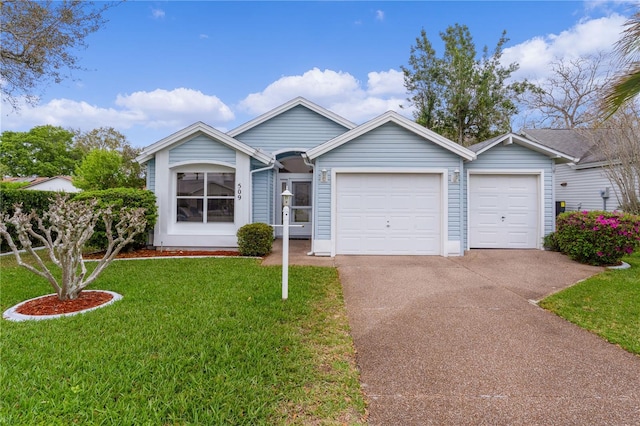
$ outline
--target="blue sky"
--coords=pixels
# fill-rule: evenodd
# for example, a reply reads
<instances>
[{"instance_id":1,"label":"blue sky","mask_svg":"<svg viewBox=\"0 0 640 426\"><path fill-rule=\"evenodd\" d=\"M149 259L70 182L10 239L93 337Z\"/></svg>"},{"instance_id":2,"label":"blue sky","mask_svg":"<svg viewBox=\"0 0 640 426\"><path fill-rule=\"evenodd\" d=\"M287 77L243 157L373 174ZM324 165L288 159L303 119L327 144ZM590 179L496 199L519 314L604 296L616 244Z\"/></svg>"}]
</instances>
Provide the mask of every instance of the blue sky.
<instances>
[{"instance_id":1,"label":"blue sky","mask_svg":"<svg viewBox=\"0 0 640 426\"><path fill-rule=\"evenodd\" d=\"M17 112L2 104L2 130L26 131L36 125L51 124L84 131L108 125L123 133L134 146L145 146L197 121L202 121L225 132L297 96L302 96L357 123L361 123L391 109L411 117L411 109L400 109L406 98L400 66L407 64L411 46L424 27L437 52L441 51L439 32L456 23L468 25L479 51L485 44L492 50L504 29L509 39L504 56L505 63L518 62L521 66L515 77L539 80L548 75L549 63L554 60L611 51L624 22L639 2L599 1L526 1L318 2L129 1L110 10L106 16L109 21L102 29L88 37L88 48L78 52L80 64L87 71L74 71L73 79L43 87L39 104L35 107L24 105Z\"/></svg>"}]
</instances>

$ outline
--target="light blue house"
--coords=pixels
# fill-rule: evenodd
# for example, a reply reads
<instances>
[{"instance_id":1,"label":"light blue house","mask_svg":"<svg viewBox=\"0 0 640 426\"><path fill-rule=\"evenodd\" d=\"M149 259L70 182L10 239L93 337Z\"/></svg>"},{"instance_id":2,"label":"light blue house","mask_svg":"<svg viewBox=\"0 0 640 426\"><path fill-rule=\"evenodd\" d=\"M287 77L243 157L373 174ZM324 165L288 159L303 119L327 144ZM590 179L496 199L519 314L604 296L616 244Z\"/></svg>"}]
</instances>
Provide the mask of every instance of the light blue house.
<instances>
[{"instance_id":1,"label":"light blue house","mask_svg":"<svg viewBox=\"0 0 640 426\"><path fill-rule=\"evenodd\" d=\"M337 254L457 256L472 248L542 248L542 237L555 229L553 163L574 161L570 157L522 136L510 134L465 148L394 112L388 112L361 125L357 125L303 98L297 98L227 133L222 133L200 121L146 148L137 159L147 166L147 187L157 195L159 216L151 243L157 247L206 248L237 247L236 231L243 225L254 222L277 224L281 221L281 194L287 187L294 194L291 215L293 224L304 226L292 228L292 237L311 239L311 250L317 256L333 256Z\"/></svg>"}]
</instances>

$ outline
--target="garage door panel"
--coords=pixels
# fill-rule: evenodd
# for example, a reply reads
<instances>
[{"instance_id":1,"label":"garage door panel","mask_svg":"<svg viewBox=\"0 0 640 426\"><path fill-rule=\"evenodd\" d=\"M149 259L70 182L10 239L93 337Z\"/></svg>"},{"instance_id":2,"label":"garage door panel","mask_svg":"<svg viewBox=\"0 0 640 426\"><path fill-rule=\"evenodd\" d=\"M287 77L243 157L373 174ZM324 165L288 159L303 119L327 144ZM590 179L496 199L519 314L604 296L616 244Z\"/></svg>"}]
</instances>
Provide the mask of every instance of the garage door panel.
<instances>
[{"instance_id":1,"label":"garage door panel","mask_svg":"<svg viewBox=\"0 0 640 426\"><path fill-rule=\"evenodd\" d=\"M337 199L336 214L336 253L344 254L441 254L441 222L440 175L407 173L391 174L386 173L350 174L337 174L336 183ZM361 194L362 201L357 208L348 202L348 195L357 193ZM363 222L364 228L355 226L355 221Z\"/></svg>"},{"instance_id":2,"label":"garage door panel","mask_svg":"<svg viewBox=\"0 0 640 426\"><path fill-rule=\"evenodd\" d=\"M539 214L538 175L471 175L469 182L469 248L537 248Z\"/></svg>"}]
</instances>

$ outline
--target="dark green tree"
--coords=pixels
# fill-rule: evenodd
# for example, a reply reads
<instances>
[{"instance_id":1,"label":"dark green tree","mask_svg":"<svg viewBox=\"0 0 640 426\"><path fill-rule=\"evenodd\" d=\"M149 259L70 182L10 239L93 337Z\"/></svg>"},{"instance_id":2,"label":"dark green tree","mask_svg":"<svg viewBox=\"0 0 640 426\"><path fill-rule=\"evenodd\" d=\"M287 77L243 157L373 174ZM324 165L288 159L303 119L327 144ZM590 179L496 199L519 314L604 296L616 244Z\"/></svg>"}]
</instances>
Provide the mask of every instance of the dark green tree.
<instances>
[{"instance_id":1,"label":"dark green tree","mask_svg":"<svg viewBox=\"0 0 640 426\"><path fill-rule=\"evenodd\" d=\"M0 158L1 168L5 174L13 176L44 176L48 177L62 175L71 175L82 158L82 151L74 147L73 142L74 133L59 127L46 125L35 127L26 132L3 131L0 140Z\"/></svg>"},{"instance_id":2,"label":"dark green tree","mask_svg":"<svg viewBox=\"0 0 640 426\"><path fill-rule=\"evenodd\" d=\"M423 28L411 49L408 66L402 66L405 86L409 95L408 101L415 107L415 118L418 123L462 145L466 146L509 131L511 119L517 112L517 108L513 100L516 94L528 88L526 83L506 83L512 73L518 69L518 65L514 63L504 67L500 62L504 45L508 40L504 31L492 53L485 46L482 56L478 58L477 51L468 27L456 24L447 28L440 36L445 45L442 57L438 57Z\"/></svg>"}]
</instances>

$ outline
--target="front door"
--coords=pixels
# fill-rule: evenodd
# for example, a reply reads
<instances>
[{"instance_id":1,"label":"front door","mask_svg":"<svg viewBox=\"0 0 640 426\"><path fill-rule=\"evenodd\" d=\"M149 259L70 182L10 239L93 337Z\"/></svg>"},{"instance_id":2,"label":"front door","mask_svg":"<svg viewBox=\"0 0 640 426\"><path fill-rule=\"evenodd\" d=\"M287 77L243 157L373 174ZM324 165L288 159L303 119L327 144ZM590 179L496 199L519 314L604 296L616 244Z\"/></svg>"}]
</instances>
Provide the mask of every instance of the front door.
<instances>
[{"instance_id":1,"label":"front door","mask_svg":"<svg viewBox=\"0 0 640 426\"><path fill-rule=\"evenodd\" d=\"M310 238L312 229L312 174L306 173L302 174L292 173L288 173L279 175L279 182L277 194L276 194L278 210L278 224L282 224L282 198L280 195L287 187L293 195L290 210L290 225L298 225L290 228L290 237L295 238ZM277 227L276 232L277 236L282 236L282 227Z\"/></svg>"}]
</instances>

